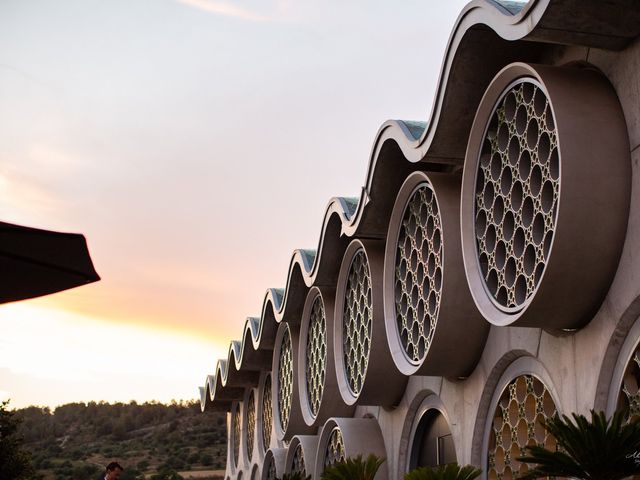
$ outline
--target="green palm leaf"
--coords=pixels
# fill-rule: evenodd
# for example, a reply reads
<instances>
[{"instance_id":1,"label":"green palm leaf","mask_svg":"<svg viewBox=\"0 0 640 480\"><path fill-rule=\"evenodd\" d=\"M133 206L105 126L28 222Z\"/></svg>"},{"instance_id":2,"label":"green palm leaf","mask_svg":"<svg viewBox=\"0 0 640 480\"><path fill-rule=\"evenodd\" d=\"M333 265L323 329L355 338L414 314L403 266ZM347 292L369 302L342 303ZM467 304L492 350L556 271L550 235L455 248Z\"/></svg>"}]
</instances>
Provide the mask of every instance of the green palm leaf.
<instances>
[{"instance_id":1,"label":"green palm leaf","mask_svg":"<svg viewBox=\"0 0 640 480\"><path fill-rule=\"evenodd\" d=\"M640 423L626 423L624 412L617 412L609 421L604 413L591 411L591 422L583 415L572 414L572 418L565 415L548 419L543 424L545 428L557 441L558 451L551 451L539 446L526 447L528 456L517 458L521 462L535 464L534 468L519 479L530 480L547 476L566 477L587 480L617 480L640 473Z\"/></svg>"},{"instance_id":2,"label":"green palm leaf","mask_svg":"<svg viewBox=\"0 0 640 480\"><path fill-rule=\"evenodd\" d=\"M449 464L433 468L429 467L423 467L412 470L404 476L404 480L472 480L479 476L482 472L482 471L470 465L467 465L462 467L456 463Z\"/></svg>"},{"instance_id":3,"label":"green palm leaf","mask_svg":"<svg viewBox=\"0 0 640 480\"><path fill-rule=\"evenodd\" d=\"M361 455L351 458L347 458L345 461L337 463L331 467L327 467L321 477L324 480L373 480L381 465L384 463L385 459L380 458L371 453L364 461Z\"/></svg>"}]
</instances>

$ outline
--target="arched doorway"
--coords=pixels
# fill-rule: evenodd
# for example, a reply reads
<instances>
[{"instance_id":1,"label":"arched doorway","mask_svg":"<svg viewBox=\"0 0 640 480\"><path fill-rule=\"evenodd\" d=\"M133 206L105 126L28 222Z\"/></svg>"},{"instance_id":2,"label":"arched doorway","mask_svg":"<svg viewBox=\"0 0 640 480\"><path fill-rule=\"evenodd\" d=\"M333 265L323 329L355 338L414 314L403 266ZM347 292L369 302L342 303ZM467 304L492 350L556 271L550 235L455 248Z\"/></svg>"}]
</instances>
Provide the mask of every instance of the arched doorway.
<instances>
[{"instance_id":1,"label":"arched doorway","mask_svg":"<svg viewBox=\"0 0 640 480\"><path fill-rule=\"evenodd\" d=\"M413 440L411 451L410 464L410 470L421 467L430 467L452 463L457 461L454 444L450 428L443 414L438 409L428 409L422 416L419 421Z\"/></svg>"}]
</instances>

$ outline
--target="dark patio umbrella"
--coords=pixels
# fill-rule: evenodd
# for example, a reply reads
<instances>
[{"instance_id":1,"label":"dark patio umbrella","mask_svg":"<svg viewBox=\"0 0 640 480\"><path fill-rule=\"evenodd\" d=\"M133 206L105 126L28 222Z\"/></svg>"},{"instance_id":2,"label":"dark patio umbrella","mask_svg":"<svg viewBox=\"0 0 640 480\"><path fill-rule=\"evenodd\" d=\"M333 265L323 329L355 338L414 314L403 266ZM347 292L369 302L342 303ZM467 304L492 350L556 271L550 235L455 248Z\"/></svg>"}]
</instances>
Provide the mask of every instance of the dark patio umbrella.
<instances>
[{"instance_id":1,"label":"dark patio umbrella","mask_svg":"<svg viewBox=\"0 0 640 480\"><path fill-rule=\"evenodd\" d=\"M95 270L83 235L55 232L0 222L0 303L4 303L41 296L101 280Z\"/></svg>"}]
</instances>

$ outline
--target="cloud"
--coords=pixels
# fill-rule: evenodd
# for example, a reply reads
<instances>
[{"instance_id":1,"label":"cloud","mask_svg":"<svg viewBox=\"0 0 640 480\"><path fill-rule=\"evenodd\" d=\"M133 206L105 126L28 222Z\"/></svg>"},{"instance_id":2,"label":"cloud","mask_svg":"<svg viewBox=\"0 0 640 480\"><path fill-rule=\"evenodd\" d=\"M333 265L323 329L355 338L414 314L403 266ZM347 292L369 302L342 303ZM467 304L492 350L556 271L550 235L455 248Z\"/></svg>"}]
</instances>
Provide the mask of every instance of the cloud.
<instances>
[{"instance_id":1,"label":"cloud","mask_svg":"<svg viewBox=\"0 0 640 480\"><path fill-rule=\"evenodd\" d=\"M273 21L274 17L261 14L252 10L240 7L229 2L216 0L176 0L180 3L205 11L221 15L240 19L248 21L259 22Z\"/></svg>"}]
</instances>

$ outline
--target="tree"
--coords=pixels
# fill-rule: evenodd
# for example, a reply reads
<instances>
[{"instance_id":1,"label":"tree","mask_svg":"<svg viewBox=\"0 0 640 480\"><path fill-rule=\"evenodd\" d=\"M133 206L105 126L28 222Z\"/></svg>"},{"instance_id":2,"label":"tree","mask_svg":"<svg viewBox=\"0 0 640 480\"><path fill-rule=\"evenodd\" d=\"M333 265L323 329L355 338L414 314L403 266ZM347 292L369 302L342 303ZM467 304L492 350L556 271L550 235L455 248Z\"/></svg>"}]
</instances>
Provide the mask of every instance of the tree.
<instances>
[{"instance_id":1,"label":"tree","mask_svg":"<svg viewBox=\"0 0 640 480\"><path fill-rule=\"evenodd\" d=\"M436 467L423 467L412 470L404 476L404 480L472 480L479 476L482 472L482 471L470 465L462 467L456 463L450 463L452 464L443 465Z\"/></svg>"},{"instance_id":2,"label":"tree","mask_svg":"<svg viewBox=\"0 0 640 480\"><path fill-rule=\"evenodd\" d=\"M31 463L31 458L29 453L21 449L23 439L16 434L20 422L15 416L14 412L8 410L9 400L0 403L0 470L3 480L26 479L33 477L35 473Z\"/></svg>"},{"instance_id":3,"label":"tree","mask_svg":"<svg viewBox=\"0 0 640 480\"><path fill-rule=\"evenodd\" d=\"M332 466L327 468L321 476L322 480L373 480L380 466L384 463L385 459L380 458L371 453L364 461L361 455L351 458L347 458L344 462L339 462Z\"/></svg>"},{"instance_id":4,"label":"tree","mask_svg":"<svg viewBox=\"0 0 640 480\"><path fill-rule=\"evenodd\" d=\"M583 480L618 480L640 473L640 422L627 423L625 412L616 412L611 419L607 419L604 413L591 410L591 422L583 415L572 414L573 420L565 415L548 419L543 424L547 431L555 437L558 447L557 451L551 451L539 446L526 447L530 456L520 457L517 461L538 464L525 475L519 478L528 480L543 477L570 477Z\"/></svg>"}]
</instances>

